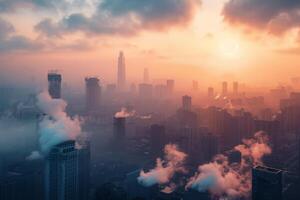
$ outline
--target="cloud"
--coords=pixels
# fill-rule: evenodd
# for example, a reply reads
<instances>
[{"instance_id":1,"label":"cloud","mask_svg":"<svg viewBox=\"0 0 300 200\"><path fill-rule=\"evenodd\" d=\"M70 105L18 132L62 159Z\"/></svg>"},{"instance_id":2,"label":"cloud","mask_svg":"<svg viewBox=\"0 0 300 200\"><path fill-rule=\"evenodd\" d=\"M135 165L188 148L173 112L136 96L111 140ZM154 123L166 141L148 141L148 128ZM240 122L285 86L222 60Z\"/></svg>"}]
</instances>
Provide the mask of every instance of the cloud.
<instances>
[{"instance_id":1,"label":"cloud","mask_svg":"<svg viewBox=\"0 0 300 200\"><path fill-rule=\"evenodd\" d=\"M244 139L243 144L239 145L234 148L236 151L240 152L242 158L240 163L228 163L228 157L224 155L219 155L214 158L212 162L202 165L198 166L198 172L191 178L189 180L186 186L187 190L191 188L200 192L209 191L213 196L226 199L238 199L242 197L249 197L251 189L251 170L253 166L263 164L262 159L265 155L269 155L272 151L268 143L269 141L268 137L264 132L259 132L251 139Z\"/></svg>"},{"instance_id":2,"label":"cloud","mask_svg":"<svg viewBox=\"0 0 300 200\"><path fill-rule=\"evenodd\" d=\"M65 111L67 104L64 100L60 99L52 99L46 91L38 95L38 100L37 105L42 111L42 112L46 114L43 118L39 124L39 130L40 138L39 140L41 149L44 154L47 154L53 146L69 140L75 140L82 135L81 124L79 118L72 118L68 116Z\"/></svg>"},{"instance_id":3,"label":"cloud","mask_svg":"<svg viewBox=\"0 0 300 200\"><path fill-rule=\"evenodd\" d=\"M258 0L229 0L224 6L223 10L223 14L226 21L233 24L240 24L262 30L265 30L273 34L279 35L293 28L299 28L300 22L300 16L299 12L300 8L300 1L296 0Z\"/></svg>"},{"instance_id":4,"label":"cloud","mask_svg":"<svg viewBox=\"0 0 300 200\"><path fill-rule=\"evenodd\" d=\"M200 0L146 0L142 1L138 0L127 0L126 2L119 0L103 0L105 1L99 1L97 10L91 16L87 16L82 13L74 13L64 17L60 20L55 22L49 18L43 20L35 26L35 30L47 36L62 36L63 34L77 32L83 32L88 34L103 35L109 35L118 34L124 36L129 36L134 35L143 30L164 30L176 26L183 26L188 24L194 16L196 9L201 5Z\"/></svg>"},{"instance_id":5,"label":"cloud","mask_svg":"<svg viewBox=\"0 0 300 200\"><path fill-rule=\"evenodd\" d=\"M8 22L0 18L0 52L22 51L25 50L35 50L40 49L44 46L42 44L36 41L30 39L26 37L20 35L16 35L14 26Z\"/></svg>"},{"instance_id":6,"label":"cloud","mask_svg":"<svg viewBox=\"0 0 300 200\"><path fill-rule=\"evenodd\" d=\"M148 172L144 172L143 169L140 173L140 175L138 178L138 182L142 185L146 187L148 187L152 186L156 184L164 185L168 185L163 189L163 192L165 192L169 193L175 189L176 187L175 183L170 183L175 173L183 173L187 170L183 167L187 155L183 152L179 151L177 146L173 144L169 144L164 147L165 154L165 160L161 160L159 157L156 162L156 167Z\"/></svg>"}]
</instances>

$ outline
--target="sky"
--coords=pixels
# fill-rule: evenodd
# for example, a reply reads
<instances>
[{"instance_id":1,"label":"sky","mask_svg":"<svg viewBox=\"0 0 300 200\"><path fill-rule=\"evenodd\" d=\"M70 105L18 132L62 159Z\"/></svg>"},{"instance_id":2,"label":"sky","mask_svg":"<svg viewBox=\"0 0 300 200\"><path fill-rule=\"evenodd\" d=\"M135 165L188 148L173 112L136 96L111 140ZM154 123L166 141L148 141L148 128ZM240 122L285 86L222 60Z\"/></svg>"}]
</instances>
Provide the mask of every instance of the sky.
<instances>
[{"instance_id":1,"label":"sky","mask_svg":"<svg viewBox=\"0 0 300 200\"><path fill-rule=\"evenodd\" d=\"M126 59L127 73L129 82L138 82L142 80L143 69L148 68L152 79L165 79L170 78L182 81L198 80L203 85L214 82L219 83L225 80L231 81L235 80L251 84L264 85L276 85L283 82L287 84L291 77L297 76L300 71L299 65L300 43L300 1L294 0L155 0L0 0L0 82L10 82L21 83L27 80L44 80L48 70L55 69L61 71L65 79L72 84L83 84L84 76L98 76L104 84L116 82L117 57L120 50L124 51Z\"/></svg>"}]
</instances>

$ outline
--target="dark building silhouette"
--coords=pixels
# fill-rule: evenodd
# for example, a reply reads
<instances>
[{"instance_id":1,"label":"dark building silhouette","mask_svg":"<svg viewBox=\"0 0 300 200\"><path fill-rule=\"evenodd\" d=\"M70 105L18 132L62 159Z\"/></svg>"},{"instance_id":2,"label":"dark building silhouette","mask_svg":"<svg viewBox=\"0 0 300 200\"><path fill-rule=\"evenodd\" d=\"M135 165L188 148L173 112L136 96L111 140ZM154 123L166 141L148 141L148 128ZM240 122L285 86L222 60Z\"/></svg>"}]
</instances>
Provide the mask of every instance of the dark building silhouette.
<instances>
[{"instance_id":1,"label":"dark building silhouette","mask_svg":"<svg viewBox=\"0 0 300 200\"><path fill-rule=\"evenodd\" d=\"M43 173L40 168L36 168L31 165L26 166L22 164L19 169L10 170L6 175L0 178L0 199L3 200L43 200Z\"/></svg>"},{"instance_id":2,"label":"dark building silhouette","mask_svg":"<svg viewBox=\"0 0 300 200\"><path fill-rule=\"evenodd\" d=\"M56 72L49 72L48 75L48 90L49 94L53 99L57 99L61 98L61 84L62 78L61 74L59 74Z\"/></svg>"},{"instance_id":3,"label":"dark building silhouette","mask_svg":"<svg viewBox=\"0 0 300 200\"><path fill-rule=\"evenodd\" d=\"M211 100L214 96L214 88L213 87L209 87L208 90L208 98L211 98Z\"/></svg>"},{"instance_id":4,"label":"dark building silhouette","mask_svg":"<svg viewBox=\"0 0 300 200\"><path fill-rule=\"evenodd\" d=\"M84 145L77 149L75 147L75 141L70 140L57 145L52 148L49 153L46 159L45 174L45 200L81 200L85 199L88 195L89 179L89 172L90 154L89 145Z\"/></svg>"},{"instance_id":5,"label":"dark building silhouette","mask_svg":"<svg viewBox=\"0 0 300 200\"><path fill-rule=\"evenodd\" d=\"M150 143L151 151L152 155L156 157L156 156L160 156L163 151L164 146L166 142L166 134L165 127L162 125L155 124L150 127Z\"/></svg>"},{"instance_id":6,"label":"dark building silhouette","mask_svg":"<svg viewBox=\"0 0 300 200\"><path fill-rule=\"evenodd\" d=\"M149 83L149 72L148 68L144 68L144 72L143 81L145 83Z\"/></svg>"},{"instance_id":7,"label":"dark building silhouette","mask_svg":"<svg viewBox=\"0 0 300 200\"><path fill-rule=\"evenodd\" d=\"M125 137L126 133L126 118L124 117L114 117L113 122L113 129L114 137L117 139Z\"/></svg>"},{"instance_id":8,"label":"dark building silhouette","mask_svg":"<svg viewBox=\"0 0 300 200\"><path fill-rule=\"evenodd\" d=\"M182 109L185 111L191 111L192 105L192 97L185 95L187 96L183 96L182 99Z\"/></svg>"},{"instance_id":9,"label":"dark building silhouette","mask_svg":"<svg viewBox=\"0 0 300 200\"><path fill-rule=\"evenodd\" d=\"M282 175L283 172L280 170L262 166L257 166L252 169L252 200L281 200L283 199L282 194L283 190Z\"/></svg>"},{"instance_id":10,"label":"dark building silhouette","mask_svg":"<svg viewBox=\"0 0 300 200\"><path fill-rule=\"evenodd\" d=\"M93 111L97 111L99 109L101 98L101 88L99 84L99 79L94 77L90 77L85 79L86 85L86 110L89 112Z\"/></svg>"},{"instance_id":11,"label":"dark building silhouette","mask_svg":"<svg viewBox=\"0 0 300 200\"><path fill-rule=\"evenodd\" d=\"M227 82L223 82L222 85L222 94L223 96L227 96L228 94L228 83Z\"/></svg>"},{"instance_id":12,"label":"dark building silhouette","mask_svg":"<svg viewBox=\"0 0 300 200\"><path fill-rule=\"evenodd\" d=\"M125 57L122 51L119 53L118 62L118 68L117 81L117 85L119 90L124 90L126 86L126 70Z\"/></svg>"},{"instance_id":13,"label":"dark building silhouette","mask_svg":"<svg viewBox=\"0 0 300 200\"><path fill-rule=\"evenodd\" d=\"M172 94L174 90L175 85L175 81L170 79L171 80L167 80L166 83L168 95Z\"/></svg>"},{"instance_id":14,"label":"dark building silhouette","mask_svg":"<svg viewBox=\"0 0 300 200\"><path fill-rule=\"evenodd\" d=\"M239 93L238 89L240 89L238 87L238 85L239 87L238 82L233 82L233 93L234 95L238 95L238 91Z\"/></svg>"}]
</instances>

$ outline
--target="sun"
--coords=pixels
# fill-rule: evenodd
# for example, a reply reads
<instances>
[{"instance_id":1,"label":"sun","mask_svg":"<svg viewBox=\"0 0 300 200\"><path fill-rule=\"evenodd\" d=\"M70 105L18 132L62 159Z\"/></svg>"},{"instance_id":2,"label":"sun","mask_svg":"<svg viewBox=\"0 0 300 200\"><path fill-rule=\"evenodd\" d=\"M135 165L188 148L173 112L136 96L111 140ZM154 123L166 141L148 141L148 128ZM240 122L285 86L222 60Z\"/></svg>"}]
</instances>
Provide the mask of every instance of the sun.
<instances>
[{"instance_id":1,"label":"sun","mask_svg":"<svg viewBox=\"0 0 300 200\"><path fill-rule=\"evenodd\" d=\"M234 39L228 39L224 40L221 40L219 43L219 53L223 58L230 59L236 59L240 58L241 54L241 50L239 41Z\"/></svg>"}]
</instances>

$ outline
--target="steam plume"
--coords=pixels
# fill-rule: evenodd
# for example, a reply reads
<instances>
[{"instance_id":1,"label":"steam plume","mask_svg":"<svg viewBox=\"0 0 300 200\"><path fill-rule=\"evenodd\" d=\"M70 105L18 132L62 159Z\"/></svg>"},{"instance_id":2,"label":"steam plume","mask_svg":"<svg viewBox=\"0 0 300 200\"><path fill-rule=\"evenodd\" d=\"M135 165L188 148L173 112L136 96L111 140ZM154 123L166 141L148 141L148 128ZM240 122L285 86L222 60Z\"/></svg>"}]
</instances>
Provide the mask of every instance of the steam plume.
<instances>
[{"instance_id":1,"label":"steam plume","mask_svg":"<svg viewBox=\"0 0 300 200\"><path fill-rule=\"evenodd\" d=\"M254 165L258 164L262 164L262 158L266 155L271 154L271 149L268 143L268 138L263 132L259 132L255 134L254 139L243 140L243 144L236 146L235 149L240 152L242 156L241 163L236 163L230 164L227 157L223 155L219 155L214 158L212 162L202 165L198 167L198 171L188 182L186 186L187 189L190 188L197 190L201 192L208 191L214 196L218 197L222 197L230 199L234 199L242 197L248 197L251 189L251 169Z\"/></svg>"},{"instance_id":2,"label":"steam plume","mask_svg":"<svg viewBox=\"0 0 300 200\"><path fill-rule=\"evenodd\" d=\"M134 110L131 111L124 107L122 107L121 110L122 111L120 111L116 113L115 113L114 117L119 118L125 118L134 116L136 113Z\"/></svg>"},{"instance_id":3,"label":"steam plume","mask_svg":"<svg viewBox=\"0 0 300 200\"><path fill-rule=\"evenodd\" d=\"M37 104L41 111L46 114L43 118L39 124L39 130L40 138L39 140L42 152L44 153L48 153L52 147L58 144L68 140L76 140L78 136L82 133L80 124L80 120L76 117L72 118L67 115L65 111L67 104L64 100L60 99L52 99L47 92L43 92L38 95L38 100Z\"/></svg>"},{"instance_id":4,"label":"steam plume","mask_svg":"<svg viewBox=\"0 0 300 200\"><path fill-rule=\"evenodd\" d=\"M165 160L161 160L159 157L156 162L156 167L148 172L144 172L143 169L140 173L140 175L138 178L138 182L142 185L146 187L148 187L152 186L156 184L160 184L161 185L170 183L171 180L175 174L176 173L183 173L186 171L184 167L183 166L185 160L187 156L186 154L180 151L179 151L177 146L173 144L169 144L165 146L164 150L165 156ZM169 193L170 192L176 188L173 183L171 184L165 188L165 191Z\"/></svg>"}]
</instances>

